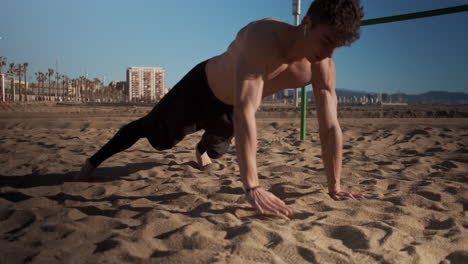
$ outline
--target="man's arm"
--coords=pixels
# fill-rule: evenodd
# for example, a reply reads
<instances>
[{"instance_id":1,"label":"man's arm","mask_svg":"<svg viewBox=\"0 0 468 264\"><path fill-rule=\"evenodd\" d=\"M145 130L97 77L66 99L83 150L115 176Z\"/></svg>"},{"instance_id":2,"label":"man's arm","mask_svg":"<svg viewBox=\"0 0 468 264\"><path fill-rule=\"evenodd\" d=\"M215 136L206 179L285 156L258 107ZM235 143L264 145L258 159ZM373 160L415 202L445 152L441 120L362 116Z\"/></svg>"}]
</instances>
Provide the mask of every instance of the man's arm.
<instances>
[{"instance_id":1,"label":"man's arm","mask_svg":"<svg viewBox=\"0 0 468 264\"><path fill-rule=\"evenodd\" d=\"M319 133L322 151L322 159L324 164L328 185L328 191L330 196L336 200L341 200L349 198L361 198L365 196L359 194L354 194L347 192L342 192L340 182L342 163L342 151L343 147L342 132L338 121L337 106L337 100L335 88L336 84L336 72L334 63L332 59L326 59L312 65L312 83L314 90L319 127Z\"/></svg>"},{"instance_id":2,"label":"man's arm","mask_svg":"<svg viewBox=\"0 0 468 264\"><path fill-rule=\"evenodd\" d=\"M256 158L257 144L257 137L255 113L260 104L263 88L263 80L261 76L249 75L240 73L241 78L238 81L238 86L236 90L234 110L234 128L236 144L236 150L240 169L240 173L244 187L248 189L258 186L259 182L257 172Z\"/></svg>"},{"instance_id":3,"label":"man's arm","mask_svg":"<svg viewBox=\"0 0 468 264\"><path fill-rule=\"evenodd\" d=\"M257 171L256 157L257 147L257 137L255 113L260 105L262 97L264 83L261 74L255 74L254 67L241 59L240 58L236 70L236 81L234 111L234 126L236 149L240 171L240 175L244 186L247 191L246 195L249 202L261 213L269 213L289 215L293 212L287 207L284 202L271 193L260 187Z\"/></svg>"}]
</instances>

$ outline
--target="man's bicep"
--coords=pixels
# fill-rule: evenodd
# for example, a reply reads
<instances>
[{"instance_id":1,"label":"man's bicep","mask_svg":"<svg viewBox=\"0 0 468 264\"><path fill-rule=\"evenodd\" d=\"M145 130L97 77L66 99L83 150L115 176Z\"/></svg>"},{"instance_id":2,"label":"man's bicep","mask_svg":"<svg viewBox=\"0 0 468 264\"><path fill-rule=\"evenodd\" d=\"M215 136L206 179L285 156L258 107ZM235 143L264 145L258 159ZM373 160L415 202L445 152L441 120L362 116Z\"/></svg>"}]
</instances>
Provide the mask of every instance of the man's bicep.
<instances>
[{"instance_id":1,"label":"man's bicep","mask_svg":"<svg viewBox=\"0 0 468 264\"><path fill-rule=\"evenodd\" d=\"M263 88L263 84L264 84L262 75L256 72L253 65L249 64L248 62L244 62L240 60L237 65L236 71L235 86L235 107L239 107L243 108L248 107L252 107L255 111L259 106L262 100Z\"/></svg>"},{"instance_id":2,"label":"man's bicep","mask_svg":"<svg viewBox=\"0 0 468 264\"><path fill-rule=\"evenodd\" d=\"M337 112L337 100L335 86L336 88L336 71L334 61L331 59L321 61L320 63L315 63L311 65L312 78L312 82L316 104L316 108L320 127L325 127L328 129L334 126L338 125Z\"/></svg>"},{"instance_id":3,"label":"man's bicep","mask_svg":"<svg viewBox=\"0 0 468 264\"><path fill-rule=\"evenodd\" d=\"M319 122L320 128L329 129L337 125L338 125L337 100L336 94L335 90L322 88L314 88L314 93L316 104L317 117Z\"/></svg>"}]
</instances>

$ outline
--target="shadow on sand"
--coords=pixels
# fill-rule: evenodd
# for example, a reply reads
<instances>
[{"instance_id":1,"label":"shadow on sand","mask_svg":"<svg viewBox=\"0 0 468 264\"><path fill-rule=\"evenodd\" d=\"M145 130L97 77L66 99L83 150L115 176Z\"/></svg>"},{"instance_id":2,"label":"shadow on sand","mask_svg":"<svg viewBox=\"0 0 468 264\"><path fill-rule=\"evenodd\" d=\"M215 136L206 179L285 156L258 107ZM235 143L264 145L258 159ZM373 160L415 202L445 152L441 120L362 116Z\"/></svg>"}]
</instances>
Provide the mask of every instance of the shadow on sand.
<instances>
[{"instance_id":1,"label":"shadow on sand","mask_svg":"<svg viewBox=\"0 0 468 264\"><path fill-rule=\"evenodd\" d=\"M60 185L66 182L80 182L74 178L77 175L78 171L70 171L72 172L46 174L34 173L21 176L8 176L0 175L0 187L27 188L42 186L51 186ZM154 162L143 162L145 163L128 164L124 166L107 167L97 168L94 173L94 177L88 181L95 182L108 182L120 179L128 176L139 171L146 170L161 166L167 166L165 164ZM125 179L128 180L132 179Z\"/></svg>"}]
</instances>

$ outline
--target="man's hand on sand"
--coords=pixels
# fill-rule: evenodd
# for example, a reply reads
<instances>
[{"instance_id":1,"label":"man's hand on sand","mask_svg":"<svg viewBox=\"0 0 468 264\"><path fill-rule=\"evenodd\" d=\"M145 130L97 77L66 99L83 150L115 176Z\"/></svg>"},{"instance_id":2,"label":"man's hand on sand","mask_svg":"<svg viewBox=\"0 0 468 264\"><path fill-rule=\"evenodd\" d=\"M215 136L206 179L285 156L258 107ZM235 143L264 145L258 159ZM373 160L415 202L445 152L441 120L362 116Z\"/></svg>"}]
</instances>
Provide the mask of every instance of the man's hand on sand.
<instances>
[{"instance_id":1,"label":"man's hand on sand","mask_svg":"<svg viewBox=\"0 0 468 264\"><path fill-rule=\"evenodd\" d=\"M355 193L347 192L340 191L340 192L333 193L329 193L329 196L336 201L348 200L352 199L355 200L357 199L368 198L364 195L359 193Z\"/></svg>"},{"instance_id":2,"label":"man's hand on sand","mask_svg":"<svg viewBox=\"0 0 468 264\"><path fill-rule=\"evenodd\" d=\"M260 187L251 190L246 193L247 201L261 214L268 214L283 215L288 216L293 213L292 209L286 206L284 202L272 193L267 191Z\"/></svg>"}]
</instances>

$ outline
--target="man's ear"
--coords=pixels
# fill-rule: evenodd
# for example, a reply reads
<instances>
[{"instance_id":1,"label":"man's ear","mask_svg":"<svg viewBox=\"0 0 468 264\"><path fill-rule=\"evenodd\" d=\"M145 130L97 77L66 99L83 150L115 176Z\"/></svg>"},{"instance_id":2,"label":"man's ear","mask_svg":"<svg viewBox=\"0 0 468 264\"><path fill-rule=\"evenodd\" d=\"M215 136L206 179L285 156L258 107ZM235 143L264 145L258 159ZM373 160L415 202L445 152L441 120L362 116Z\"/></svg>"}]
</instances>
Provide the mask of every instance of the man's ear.
<instances>
[{"instance_id":1,"label":"man's ear","mask_svg":"<svg viewBox=\"0 0 468 264\"><path fill-rule=\"evenodd\" d=\"M312 20L311 20L310 16L306 15L303 19L301 23L303 25L307 25L309 28L311 25Z\"/></svg>"}]
</instances>

